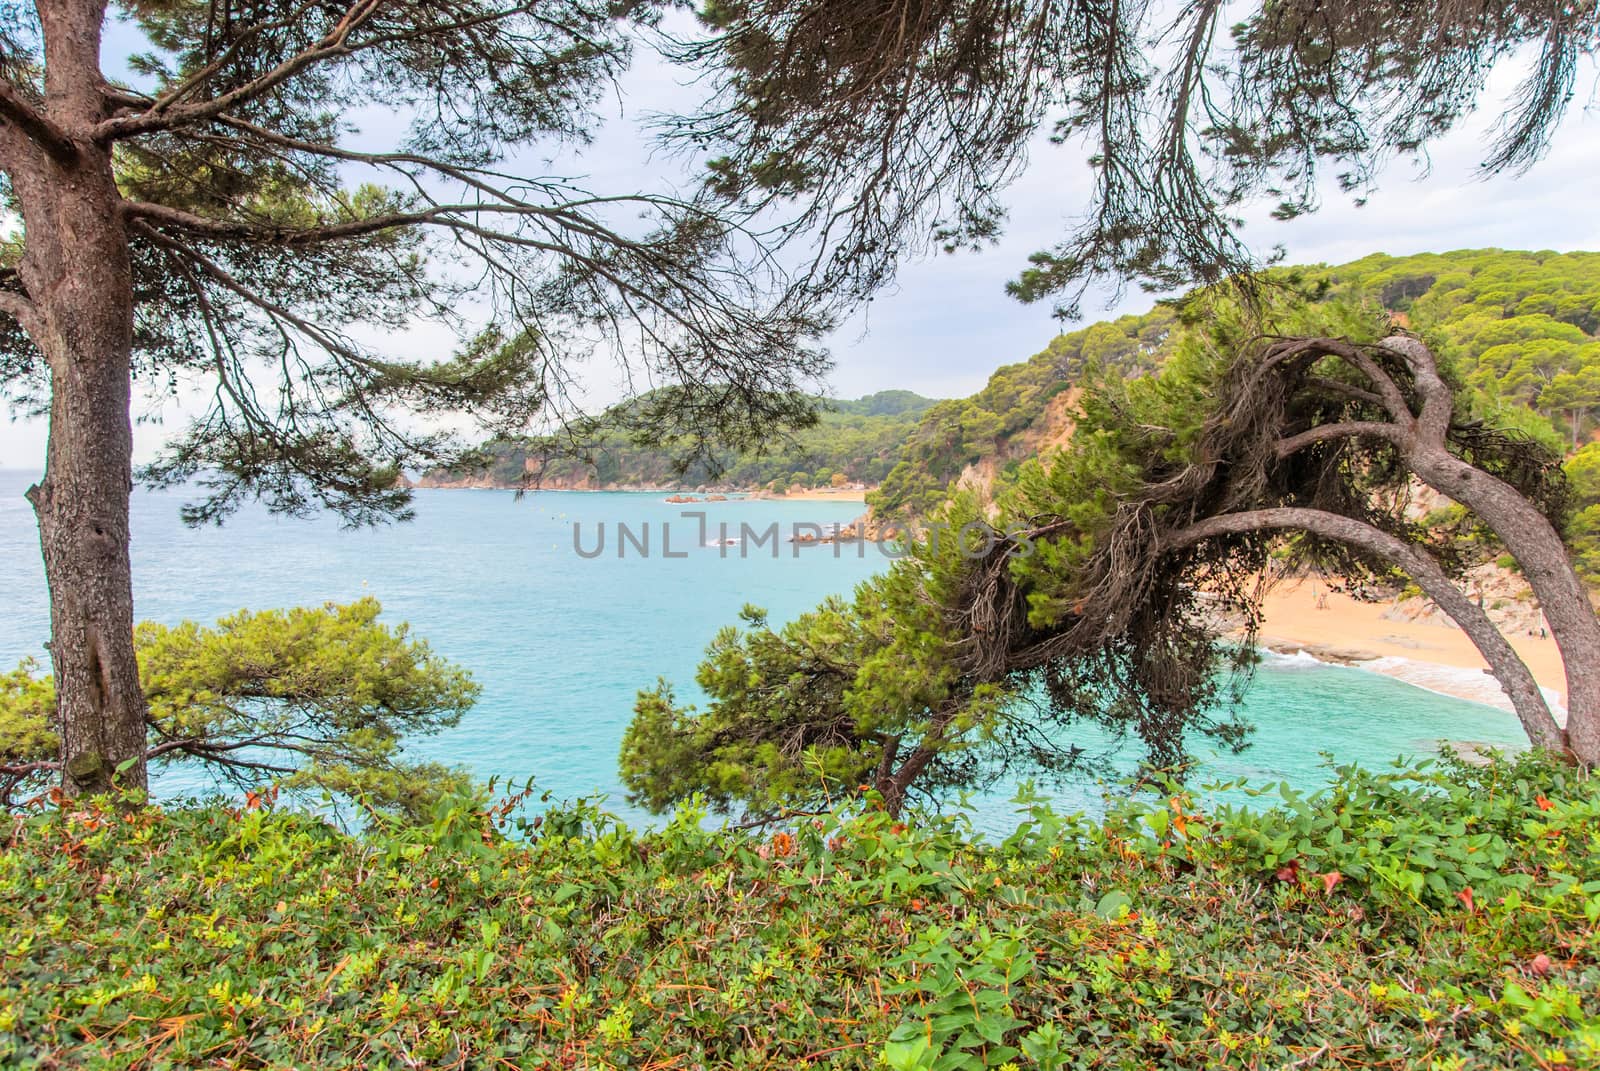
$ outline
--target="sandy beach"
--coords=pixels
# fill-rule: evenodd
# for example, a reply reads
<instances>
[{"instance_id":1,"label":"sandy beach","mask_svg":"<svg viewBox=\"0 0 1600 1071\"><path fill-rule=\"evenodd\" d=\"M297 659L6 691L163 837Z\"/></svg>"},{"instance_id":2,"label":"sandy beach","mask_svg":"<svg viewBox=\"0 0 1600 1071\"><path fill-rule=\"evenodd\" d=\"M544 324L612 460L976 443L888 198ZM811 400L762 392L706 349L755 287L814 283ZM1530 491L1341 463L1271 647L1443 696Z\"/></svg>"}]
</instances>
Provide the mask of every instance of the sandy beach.
<instances>
[{"instance_id":1,"label":"sandy beach","mask_svg":"<svg viewBox=\"0 0 1600 1071\"><path fill-rule=\"evenodd\" d=\"M1431 623L1386 619L1383 614L1393 606L1392 602L1363 603L1313 580L1293 580L1278 584L1265 601L1260 644L1281 654L1304 653L1321 660L1348 663L1447 694L1510 709L1509 704L1472 643L1460 629ZM1553 640L1515 633L1508 638L1551 700L1562 705L1557 717L1564 717L1565 687L1563 661Z\"/></svg>"},{"instance_id":2,"label":"sandy beach","mask_svg":"<svg viewBox=\"0 0 1600 1071\"><path fill-rule=\"evenodd\" d=\"M806 501L831 501L857 503L864 502L866 491L846 489L810 489L812 490L793 491L771 497L775 500Z\"/></svg>"}]
</instances>

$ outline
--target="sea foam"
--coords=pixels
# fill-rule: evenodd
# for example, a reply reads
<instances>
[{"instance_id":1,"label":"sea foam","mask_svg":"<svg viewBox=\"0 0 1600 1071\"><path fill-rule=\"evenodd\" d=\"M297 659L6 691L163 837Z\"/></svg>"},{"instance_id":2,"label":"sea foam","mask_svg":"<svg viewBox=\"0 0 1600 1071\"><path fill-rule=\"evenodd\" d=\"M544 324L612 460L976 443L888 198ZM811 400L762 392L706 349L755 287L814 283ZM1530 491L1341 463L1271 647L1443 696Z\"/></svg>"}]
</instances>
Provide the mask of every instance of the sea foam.
<instances>
[{"instance_id":1,"label":"sea foam","mask_svg":"<svg viewBox=\"0 0 1600 1071\"><path fill-rule=\"evenodd\" d=\"M1434 693L1472 700L1510 712L1515 709L1495 677L1483 669L1449 666L1391 656L1359 663L1360 668L1379 673ZM1540 688L1558 721L1565 722L1566 712L1560 693L1548 688Z\"/></svg>"}]
</instances>

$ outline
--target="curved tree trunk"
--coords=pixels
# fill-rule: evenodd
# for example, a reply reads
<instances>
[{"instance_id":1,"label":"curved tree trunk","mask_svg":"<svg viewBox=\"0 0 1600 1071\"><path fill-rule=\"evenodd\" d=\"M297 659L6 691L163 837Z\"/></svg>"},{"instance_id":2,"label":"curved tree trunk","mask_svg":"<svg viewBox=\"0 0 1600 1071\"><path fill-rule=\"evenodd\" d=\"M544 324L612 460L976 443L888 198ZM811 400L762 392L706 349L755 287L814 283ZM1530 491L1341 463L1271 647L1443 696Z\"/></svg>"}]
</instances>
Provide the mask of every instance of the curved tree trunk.
<instances>
[{"instance_id":1,"label":"curved tree trunk","mask_svg":"<svg viewBox=\"0 0 1600 1071\"><path fill-rule=\"evenodd\" d=\"M1411 459L1418 476L1435 489L1463 504L1486 523L1517 561L1536 596L1563 659L1567 686L1567 739L1574 756L1588 765L1600 764L1600 624L1581 580L1572 568L1564 541L1543 514L1510 486L1444 452L1424 450Z\"/></svg>"},{"instance_id":2,"label":"curved tree trunk","mask_svg":"<svg viewBox=\"0 0 1600 1071\"><path fill-rule=\"evenodd\" d=\"M1439 375L1433 355L1420 340L1402 335L1383 340L1382 346L1407 362L1421 407L1418 414L1391 399L1387 406L1402 428L1402 436L1395 440L1415 474L1430 486L1467 507L1491 529L1517 561L1540 604L1563 659L1567 685L1567 739L1573 755L1587 765L1600 764L1600 624L1586 590L1572 566L1564 541L1549 520L1516 488L1452 455L1446 442L1454 411L1454 394Z\"/></svg>"},{"instance_id":3,"label":"curved tree trunk","mask_svg":"<svg viewBox=\"0 0 1600 1071\"><path fill-rule=\"evenodd\" d=\"M1529 668L1482 610L1451 581L1441 568L1424 553L1381 530L1351 518L1319 510L1284 507L1217 515L1168 536L1163 547L1175 550L1218 536L1274 529L1302 530L1349 544L1379 556L1406 572L1430 598L1463 629L1488 663L1533 744L1553 750L1567 750L1568 744Z\"/></svg>"},{"instance_id":4,"label":"curved tree trunk","mask_svg":"<svg viewBox=\"0 0 1600 1071\"><path fill-rule=\"evenodd\" d=\"M34 128L5 127L0 141L25 228L25 251L17 269L23 295L11 294L9 307L47 360L52 396L46 475L27 494L37 514L51 603L51 655L55 674L64 789L70 794L145 787L146 711L134 648L129 536L132 442L130 417L133 299L130 255L109 146L92 141L87 133L102 116L104 101L98 59L103 1L39 5L45 41L45 102L50 119L35 119Z\"/></svg>"}]
</instances>

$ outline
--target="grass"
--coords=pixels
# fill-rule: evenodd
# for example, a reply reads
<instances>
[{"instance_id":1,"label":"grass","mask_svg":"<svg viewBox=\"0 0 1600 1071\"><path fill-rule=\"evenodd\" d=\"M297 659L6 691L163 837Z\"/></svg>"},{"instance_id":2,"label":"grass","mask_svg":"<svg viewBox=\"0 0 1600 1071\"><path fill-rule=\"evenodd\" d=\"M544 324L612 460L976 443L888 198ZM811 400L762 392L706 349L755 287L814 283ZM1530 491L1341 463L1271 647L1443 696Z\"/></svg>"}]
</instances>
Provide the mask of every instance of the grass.
<instances>
[{"instance_id":1,"label":"grass","mask_svg":"<svg viewBox=\"0 0 1600 1071\"><path fill-rule=\"evenodd\" d=\"M121 812L103 805L46 805L14 819L0 854L0 1066L28 1068L1043 1068L1256 1067L1355 1068L1600 1066L1600 784L1571 770L1525 757L1478 768L1452 763L1377 773L1343 767L1313 796L1274 787L1252 806L1200 810L1180 791L1124 804L1101 824L1030 805L1013 836L995 843L970 835L959 818L896 824L878 812L823 816L772 834L705 829L692 811L657 832L632 831L585 802L523 820L510 804L484 816L463 800L441 806L430 825L345 833L254 796L245 804Z\"/></svg>"}]
</instances>

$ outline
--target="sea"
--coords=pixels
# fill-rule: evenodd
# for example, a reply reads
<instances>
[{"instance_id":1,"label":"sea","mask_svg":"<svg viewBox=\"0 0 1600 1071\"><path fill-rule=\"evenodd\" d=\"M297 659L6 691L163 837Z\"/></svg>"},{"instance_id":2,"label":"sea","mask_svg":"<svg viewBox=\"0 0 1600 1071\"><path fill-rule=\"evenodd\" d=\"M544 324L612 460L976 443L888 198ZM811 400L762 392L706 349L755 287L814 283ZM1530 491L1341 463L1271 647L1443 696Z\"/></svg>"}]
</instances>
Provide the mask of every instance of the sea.
<instances>
[{"instance_id":1,"label":"sea","mask_svg":"<svg viewBox=\"0 0 1600 1071\"><path fill-rule=\"evenodd\" d=\"M703 701L693 677L705 647L748 603L767 609L774 624L793 618L831 594L845 594L891 562L884 551L867 544L798 545L788 536L849 522L863 510L859 502L758 500L669 504L662 493L418 489L413 521L351 530L330 515L291 519L249 506L218 527L186 528L178 512L190 492L136 490L131 514L136 617L142 620L209 622L237 610L320 605L374 595L390 623L406 622L438 652L470 670L483 689L480 701L456 728L407 743L409 752L506 783L533 781L557 800L600 795L609 810L634 822L658 821L628 803L617 773L618 748L638 690L670 680L680 701ZM1197 741L1198 783L1238 779L1312 789L1328 781L1330 763L1356 762L1375 768L1435 754L1442 740L1516 748L1525 742L1514 715L1371 671L1267 654L1243 696L1241 714L1256 727L1250 748L1235 756ZM48 603L34 516L22 494L38 474L0 469L0 669L31 656L47 666ZM1113 774L1036 788L1063 810L1095 812L1124 788ZM1015 824L1014 784L1006 783L962 802L977 828L999 832ZM192 795L197 789L193 771L167 769L152 784L157 795Z\"/></svg>"}]
</instances>

